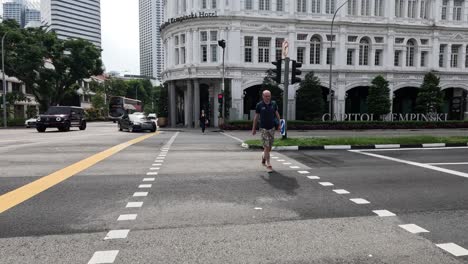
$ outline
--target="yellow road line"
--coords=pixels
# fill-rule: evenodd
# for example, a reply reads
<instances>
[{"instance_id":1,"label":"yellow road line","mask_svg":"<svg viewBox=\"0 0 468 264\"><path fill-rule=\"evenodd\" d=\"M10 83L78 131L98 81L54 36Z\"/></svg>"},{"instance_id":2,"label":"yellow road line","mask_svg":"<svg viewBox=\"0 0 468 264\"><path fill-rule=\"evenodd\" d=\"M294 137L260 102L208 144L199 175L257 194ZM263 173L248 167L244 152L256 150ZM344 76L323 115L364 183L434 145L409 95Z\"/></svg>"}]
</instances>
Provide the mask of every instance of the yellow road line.
<instances>
[{"instance_id":1,"label":"yellow road line","mask_svg":"<svg viewBox=\"0 0 468 264\"><path fill-rule=\"evenodd\" d=\"M86 169L107 158L132 145L140 142L159 133L158 132L143 136L115 146L92 156L78 162L65 168L43 177L33 182L0 196L0 214L13 207L52 187L69 178Z\"/></svg>"}]
</instances>

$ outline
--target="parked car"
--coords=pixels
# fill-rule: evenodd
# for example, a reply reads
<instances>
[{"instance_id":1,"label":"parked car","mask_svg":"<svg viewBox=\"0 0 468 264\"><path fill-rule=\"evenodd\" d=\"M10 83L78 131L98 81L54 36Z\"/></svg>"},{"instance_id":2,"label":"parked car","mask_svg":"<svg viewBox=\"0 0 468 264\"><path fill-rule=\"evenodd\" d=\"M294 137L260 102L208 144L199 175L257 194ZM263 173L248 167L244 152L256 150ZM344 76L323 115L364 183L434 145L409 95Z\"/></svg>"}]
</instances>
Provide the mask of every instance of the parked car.
<instances>
[{"instance_id":1,"label":"parked car","mask_svg":"<svg viewBox=\"0 0 468 264\"><path fill-rule=\"evenodd\" d=\"M84 111L81 107L67 106L52 106L43 114L39 115L36 121L36 128L38 132L45 132L46 129L50 127L54 127L59 129L60 132L69 131L71 127L77 127L81 130L86 130L86 123Z\"/></svg>"},{"instance_id":2,"label":"parked car","mask_svg":"<svg viewBox=\"0 0 468 264\"><path fill-rule=\"evenodd\" d=\"M35 116L35 117L28 119L25 121L25 127L28 128L33 128L33 127L35 128L36 127L36 123L39 116Z\"/></svg>"},{"instance_id":3,"label":"parked car","mask_svg":"<svg viewBox=\"0 0 468 264\"><path fill-rule=\"evenodd\" d=\"M131 115L126 115L120 119L118 124L119 130L120 131L124 130L128 130L129 132L140 131L148 130L152 132L155 132L157 128L155 123L147 118L144 114L129 114Z\"/></svg>"}]
</instances>

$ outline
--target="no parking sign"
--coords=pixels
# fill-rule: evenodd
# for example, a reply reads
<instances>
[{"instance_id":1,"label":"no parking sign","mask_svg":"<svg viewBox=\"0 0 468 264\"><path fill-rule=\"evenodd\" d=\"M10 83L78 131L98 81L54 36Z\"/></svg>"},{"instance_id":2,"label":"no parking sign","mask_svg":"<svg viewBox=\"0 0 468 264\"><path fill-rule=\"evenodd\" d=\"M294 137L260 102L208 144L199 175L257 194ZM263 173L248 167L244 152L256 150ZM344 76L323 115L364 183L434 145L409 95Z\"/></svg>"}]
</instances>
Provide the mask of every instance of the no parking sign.
<instances>
[{"instance_id":1,"label":"no parking sign","mask_svg":"<svg viewBox=\"0 0 468 264\"><path fill-rule=\"evenodd\" d=\"M282 136L285 136L286 134L286 121L283 119L281 119L280 122L281 127L280 128L280 132Z\"/></svg>"}]
</instances>

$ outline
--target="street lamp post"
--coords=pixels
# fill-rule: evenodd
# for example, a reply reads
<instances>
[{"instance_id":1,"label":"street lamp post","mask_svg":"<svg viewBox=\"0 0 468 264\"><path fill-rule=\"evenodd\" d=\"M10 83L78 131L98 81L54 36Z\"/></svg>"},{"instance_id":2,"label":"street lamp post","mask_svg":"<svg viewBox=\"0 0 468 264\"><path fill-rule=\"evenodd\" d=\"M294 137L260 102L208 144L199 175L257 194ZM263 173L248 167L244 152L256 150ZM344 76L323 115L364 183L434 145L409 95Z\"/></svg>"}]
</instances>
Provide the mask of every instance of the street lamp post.
<instances>
[{"instance_id":1,"label":"street lamp post","mask_svg":"<svg viewBox=\"0 0 468 264\"><path fill-rule=\"evenodd\" d=\"M332 68L334 59L333 44L333 29L334 21L338 11L350 0L347 0L337 8L334 13L331 25L330 44L330 61L329 80L329 109L330 119L332 122L333 118L333 101L334 99L332 87Z\"/></svg>"},{"instance_id":2,"label":"street lamp post","mask_svg":"<svg viewBox=\"0 0 468 264\"><path fill-rule=\"evenodd\" d=\"M6 99L7 91L6 84L5 75L4 56L5 58L4 51L4 40L8 32L5 32L2 38L2 44L1 42L2 48L2 75L3 93L3 110L4 128L7 128L7 118Z\"/></svg>"},{"instance_id":3,"label":"street lamp post","mask_svg":"<svg viewBox=\"0 0 468 264\"><path fill-rule=\"evenodd\" d=\"M223 94L222 109L222 116L223 122L224 124L225 112L225 100L226 100L225 96L224 92L225 94L225 53L226 41L223 39L218 41L218 45L223 49L222 62L223 73L222 76L221 93Z\"/></svg>"}]
</instances>

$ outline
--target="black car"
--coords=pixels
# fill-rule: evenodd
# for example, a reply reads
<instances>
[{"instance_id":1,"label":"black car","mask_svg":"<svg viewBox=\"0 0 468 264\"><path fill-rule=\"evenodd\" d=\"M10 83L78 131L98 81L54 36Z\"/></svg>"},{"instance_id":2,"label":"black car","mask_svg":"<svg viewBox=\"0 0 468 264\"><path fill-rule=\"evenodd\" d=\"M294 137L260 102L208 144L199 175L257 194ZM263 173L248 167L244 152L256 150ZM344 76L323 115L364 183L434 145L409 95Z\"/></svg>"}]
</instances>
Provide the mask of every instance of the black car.
<instances>
[{"instance_id":1,"label":"black car","mask_svg":"<svg viewBox=\"0 0 468 264\"><path fill-rule=\"evenodd\" d=\"M86 123L84 111L81 107L67 106L52 106L43 114L39 115L38 120L37 118L36 128L38 132L44 132L47 128L52 127L58 128L61 132L69 131L71 127L79 127L80 130L86 130Z\"/></svg>"},{"instance_id":2,"label":"black car","mask_svg":"<svg viewBox=\"0 0 468 264\"><path fill-rule=\"evenodd\" d=\"M140 114L129 114L131 115L126 115L121 118L118 123L119 131L126 130L130 132L148 130L152 132L155 132L157 128L155 123L151 120L147 119L146 115Z\"/></svg>"}]
</instances>

